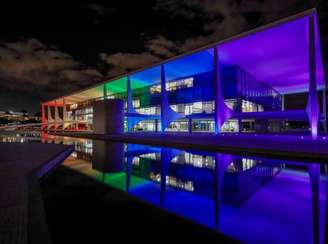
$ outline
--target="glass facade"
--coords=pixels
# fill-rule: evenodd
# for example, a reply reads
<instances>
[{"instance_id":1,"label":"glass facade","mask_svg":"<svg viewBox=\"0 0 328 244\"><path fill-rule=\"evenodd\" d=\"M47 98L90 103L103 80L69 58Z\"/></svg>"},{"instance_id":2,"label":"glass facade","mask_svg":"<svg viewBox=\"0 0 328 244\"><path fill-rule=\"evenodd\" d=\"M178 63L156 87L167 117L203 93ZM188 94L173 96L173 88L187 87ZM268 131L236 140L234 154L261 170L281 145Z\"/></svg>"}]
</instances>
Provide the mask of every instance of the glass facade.
<instances>
[{"instance_id":1,"label":"glass facade","mask_svg":"<svg viewBox=\"0 0 328 244\"><path fill-rule=\"evenodd\" d=\"M298 130L315 135L319 130L326 130L326 115L324 99L319 100L323 104L319 106L318 94L325 90L322 61L317 28L314 36L315 48L311 51L308 45L309 25L312 15L306 15L291 21L280 23L269 28L215 45L211 47L175 58L137 72L126 75L85 91L64 98L61 106L57 101L45 103L43 107L43 121L53 125L49 128L59 128L58 123L64 123L64 129L92 130L92 104L94 100L111 99L123 99L125 103L125 132L132 132L150 131L155 132L207 132L211 133L248 132L270 133L287 132ZM299 107L286 104L284 97L300 93L304 93L306 107ZM316 70L309 70L309 55L313 55L316 59ZM54 112L53 108L57 108L66 106L61 116ZM313 81L309 80L310 74L317 76Z\"/></svg>"}]
</instances>

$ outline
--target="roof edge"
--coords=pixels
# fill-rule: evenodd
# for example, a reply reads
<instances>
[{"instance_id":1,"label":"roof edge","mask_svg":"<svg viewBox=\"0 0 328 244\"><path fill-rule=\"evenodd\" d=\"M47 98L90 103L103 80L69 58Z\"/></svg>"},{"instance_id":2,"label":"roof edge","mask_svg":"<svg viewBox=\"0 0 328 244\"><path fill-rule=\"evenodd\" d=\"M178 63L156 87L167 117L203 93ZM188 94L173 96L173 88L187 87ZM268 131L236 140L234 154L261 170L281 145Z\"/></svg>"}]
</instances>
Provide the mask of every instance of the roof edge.
<instances>
[{"instance_id":1,"label":"roof edge","mask_svg":"<svg viewBox=\"0 0 328 244\"><path fill-rule=\"evenodd\" d=\"M59 99L63 99L68 96L88 90L115 80L138 73L145 70L164 64L175 59L190 55L194 53L208 49L224 43L242 38L265 30L271 28L306 16L310 16L317 13L316 8L312 8L301 12L287 17L282 18L272 22L249 30L226 38L206 45L202 47L193 49L189 51L155 63L142 68L137 69L133 71L120 75L110 78L102 79L96 84L76 91L50 100L45 101L41 101L41 104L45 103L52 102Z\"/></svg>"}]
</instances>

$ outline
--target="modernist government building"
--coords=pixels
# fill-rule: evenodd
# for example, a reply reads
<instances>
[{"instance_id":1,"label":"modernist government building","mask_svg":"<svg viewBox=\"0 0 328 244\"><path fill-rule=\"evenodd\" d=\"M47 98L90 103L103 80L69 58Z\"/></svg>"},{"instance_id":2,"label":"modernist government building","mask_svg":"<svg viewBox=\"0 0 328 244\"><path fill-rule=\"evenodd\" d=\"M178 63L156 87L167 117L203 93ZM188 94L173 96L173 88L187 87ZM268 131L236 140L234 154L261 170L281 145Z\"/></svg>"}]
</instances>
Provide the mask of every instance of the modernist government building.
<instances>
[{"instance_id":1,"label":"modernist government building","mask_svg":"<svg viewBox=\"0 0 328 244\"><path fill-rule=\"evenodd\" d=\"M97 133L107 132L101 129L106 120L119 131L138 133L142 132L229 133L243 132L248 133L305 133L315 137L320 133L327 131L326 109L326 84L320 44L320 38L316 10L310 10L299 14L204 47L193 51L98 84L92 87L42 103L42 126L44 130L87 131Z\"/></svg>"}]
</instances>

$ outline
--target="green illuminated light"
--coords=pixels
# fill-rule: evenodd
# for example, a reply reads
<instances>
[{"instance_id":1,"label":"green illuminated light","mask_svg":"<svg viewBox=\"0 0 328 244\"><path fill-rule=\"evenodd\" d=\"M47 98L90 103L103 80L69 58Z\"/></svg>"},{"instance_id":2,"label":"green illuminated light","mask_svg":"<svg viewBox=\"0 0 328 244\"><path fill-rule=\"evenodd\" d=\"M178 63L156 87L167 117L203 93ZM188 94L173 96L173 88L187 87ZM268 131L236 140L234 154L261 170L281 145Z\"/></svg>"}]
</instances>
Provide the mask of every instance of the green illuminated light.
<instances>
[{"instance_id":1,"label":"green illuminated light","mask_svg":"<svg viewBox=\"0 0 328 244\"><path fill-rule=\"evenodd\" d=\"M126 92L127 90L127 77L122 77L122 78L115 80L109 82L105 84L105 88L107 89L107 94L110 95L120 93Z\"/></svg>"}]
</instances>

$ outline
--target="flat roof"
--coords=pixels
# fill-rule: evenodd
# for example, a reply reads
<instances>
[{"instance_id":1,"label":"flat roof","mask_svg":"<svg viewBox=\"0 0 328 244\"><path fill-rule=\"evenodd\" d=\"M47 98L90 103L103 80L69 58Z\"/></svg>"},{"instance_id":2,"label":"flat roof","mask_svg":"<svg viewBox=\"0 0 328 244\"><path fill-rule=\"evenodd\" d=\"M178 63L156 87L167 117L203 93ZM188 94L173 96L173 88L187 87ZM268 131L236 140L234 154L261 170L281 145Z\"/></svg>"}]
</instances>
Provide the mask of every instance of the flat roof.
<instances>
[{"instance_id":1,"label":"flat roof","mask_svg":"<svg viewBox=\"0 0 328 244\"><path fill-rule=\"evenodd\" d=\"M158 67L165 64L165 70L170 73L170 63L178 63L180 58L187 60L190 56L202 54L213 56L210 49L218 47L219 51L219 60L226 64L238 64L262 80L270 82L270 85L279 90L279 86L284 86L287 82L290 89L300 92L305 89L308 70L308 43L307 39L308 35L307 16L316 15L316 9L311 9L300 13L248 31L210 44L205 46L173 57L131 72L123 74L113 78L104 80L94 85L60 97L42 103L47 103L70 98L72 102L77 102L88 99L102 96L103 89L103 85L111 85L117 84L117 86L111 88L119 92L119 90L124 91L124 84L128 76L135 79L131 83L142 81L147 73L154 80L158 79L159 74ZM316 50L318 77L319 75L319 86L325 86L324 81L324 69L322 61L319 33L317 18L315 18ZM202 65L201 70L208 70L209 66L206 67L198 61L197 65ZM303 82L301 86L297 83L300 79ZM286 53L286 47L290 54ZM286 81L286 77L292 79ZM283 88L279 91L284 93ZM202 60L206 60L204 55ZM174 73L170 75L174 78ZM286 67L291 68L287 71ZM280 79L279 82L274 79ZM258 48L260 45L262 49Z\"/></svg>"}]
</instances>

